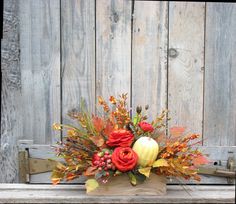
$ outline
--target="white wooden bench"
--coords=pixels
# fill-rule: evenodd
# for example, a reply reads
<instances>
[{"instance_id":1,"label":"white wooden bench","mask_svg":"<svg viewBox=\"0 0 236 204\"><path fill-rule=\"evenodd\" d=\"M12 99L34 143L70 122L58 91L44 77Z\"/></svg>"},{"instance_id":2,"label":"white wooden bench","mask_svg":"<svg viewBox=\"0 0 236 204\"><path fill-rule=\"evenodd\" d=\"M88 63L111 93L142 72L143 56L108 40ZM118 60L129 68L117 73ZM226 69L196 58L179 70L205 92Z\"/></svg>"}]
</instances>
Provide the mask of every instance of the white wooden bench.
<instances>
[{"instance_id":1,"label":"white wooden bench","mask_svg":"<svg viewBox=\"0 0 236 204\"><path fill-rule=\"evenodd\" d=\"M0 203L235 203L235 186L229 186L221 185L223 186L199 185L191 185L185 186L185 190L182 186L172 185L167 185L167 195L163 196L96 196L90 196L86 195L84 185L59 185L55 186L49 185L25 184L0 184Z\"/></svg>"}]
</instances>

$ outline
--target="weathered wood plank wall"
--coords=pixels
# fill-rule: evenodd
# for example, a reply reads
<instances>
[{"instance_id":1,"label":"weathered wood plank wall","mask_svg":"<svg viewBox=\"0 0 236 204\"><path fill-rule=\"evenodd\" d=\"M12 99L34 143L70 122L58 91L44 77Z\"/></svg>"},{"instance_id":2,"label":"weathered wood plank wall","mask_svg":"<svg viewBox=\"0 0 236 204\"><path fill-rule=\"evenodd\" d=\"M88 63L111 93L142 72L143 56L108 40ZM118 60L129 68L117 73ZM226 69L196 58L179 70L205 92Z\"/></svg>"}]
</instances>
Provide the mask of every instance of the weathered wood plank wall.
<instances>
[{"instance_id":1,"label":"weathered wood plank wall","mask_svg":"<svg viewBox=\"0 0 236 204\"><path fill-rule=\"evenodd\" d=\"M205 77L205 92L204 97L205 101L204 112L204 132L205 144L208 146L227 146L236 145L236 48L235 50L236 44L236 4L228 3L208 3L206 14L206 33L205 58L206 62Z\"/></svg>"},{"instance_id":2,"label":"weathered wood plank wall","mask_svg":"<svg viewBox=\"0 0 236 204\"><path fill-rule=\"evenodd\" d=\"M171 126L176 125L183 125L188 127L192 131L202 133L203 115L203 86L204 64L204 30L205 8L205 3L193 2L169 2L169 49L175 49L177 53L177 56L170 57L172 53L169 53L168 76L168 109L170 112L171 121L169 123Z\"/></svg>"},{"instance_id":3,"label":"weathered wood plank wall","mask_svg":"<svg viewBox=\"0 0 236 204\"><path fill-rule=\"evenodd\" d=\"M150 1L151 2L137 1L134 4L133 18L134 16L132 34L133 38L132 45L132 106L135 108L138 104L144 106L149 103L151 110L148 112L150 119L167 107L167 66L168 20L168 2Z\"/></svg>"},{"instance_id":4,"label":"weathered wood plank wall","mask_svg":"<svg viewBox=\"0 0 236 204\"><path fill-rule=\"evenodd\" d=\"M22 132L22 116L18 111L21 105L20 101L21 95L21 75L19 57L20 52L19 45L19 9L18 5L17 0L12 0L4 2L4 11L3 34L3 38L1 41L1 73L2 77L1 96L1 125L0 148L0 182L13 182L17 181L18 172L17 167L17 149L16 144L18 139Z\"/></svg>"},{"instance_id":5,"label":"weathered wood plank wall","mask_svg":"<svg viewBox=\"0 0 236 204\"><path fill-rule=\"evenodd\" d=\"M131 74L131 17L131 7L132 1L116 0L118 1L104 0L96 1L96 96L102 95L104 98L108 98L112 94L117 95L124 92L130 93L131 82L130 78Z\"/></svg>"},{"instance_id":6,"label":"weathered wood plank wall","mask_svg":"<svg viewBox=\"0 0 236 204\"><path fill-rule=\"evenodd\" d=\"M174 2L122 0L54 0L50 1L42 0L9 0L4 2L4 34L2 42L2 107L0 163L0 182L17 182L17 153L16 144L18 139L28 139L33 140L35 144L49 144L60 138L50 129L53 122L71 122L66 115L67 111L73 108L78 108L81 97L85 98L87 105L91 110L95 111L96 96L102 95L106 98L111 94L126 92L130 94L130 105L134 108L138 104L151 106L150 117L165 108L169 108L172 119L168 125L181 124L196 132L203 133L204 145L210 146L209 151L218 146L224 146L224 152L231 146L236 146L236 106L236 73L235 64L236 26L234 20L236 16L236 5L220 3ZM175 49L178 55L175 57ZM220 151L219 147L215 152Z\"/></svg>"},{"instance_id":7,"label":"weathered wood plank wall","mask_svg":"<svg viewBox=\"0 0 236 204\"><path fill-rule=\"evenodd\" d=\"M63 0L61 2L61 73L62 95L62 123L71 123L71 121L67 115L68 110L74 109L79 109L79 103L81 98L84 98L86 102L88 107L93 111L94 110L95 96L95 0L80 1L76 0L71 1Z\"/></svg>"},{"instance_id":8,"label":"weathered wood plank wall","mask_svg":"<svg viewBox=\"0 0 236 204\"><path fill-rule=\"evenodd\" d=\"M52 129L48 124L52 124L55 120L60 121L61 114L60 111L60 54L60 0L54 0L50 1L38 0L33 1L29 0L22 0L18 3L20 14L20 49L21 53L20 56L21 90L21 114L25 114L22 121L23 131L22 135L18 135L22 139L28 139L32 140L36 143L50 144L54 139Z\"/></svg>"}]
</instances>

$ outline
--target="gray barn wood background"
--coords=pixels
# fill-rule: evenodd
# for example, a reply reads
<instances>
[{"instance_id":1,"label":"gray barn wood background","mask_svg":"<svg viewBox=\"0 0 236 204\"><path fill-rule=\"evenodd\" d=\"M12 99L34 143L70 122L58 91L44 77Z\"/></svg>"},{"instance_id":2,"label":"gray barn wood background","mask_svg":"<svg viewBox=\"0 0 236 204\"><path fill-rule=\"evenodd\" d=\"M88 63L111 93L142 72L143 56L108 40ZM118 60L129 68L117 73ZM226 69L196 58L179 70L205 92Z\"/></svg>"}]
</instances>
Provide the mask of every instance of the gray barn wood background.
<instances>
[{"instance_id":1,"label":"gray barn wood background","mask_svg":"<svg viewBox=\"0 0 236 204\"><path fill-rule=\"evenodd\" d=\"M226 3L182 2L173 2L121 0L4 0L4 28L1 51L2 55L2 75L0 157L0 182L18 182L17 151L17 141L21 139L33 140L34 144L51 144L61 138L52 130L51 125L55 122L71 123L66 115L67 111L78 106L81 97L86 99L88 107L93 111L97 95L103 95L106 99L110 95L125 92L129 93L131 106L150 104L151 117L165 108L170 110L169 115L172 119L168 126L179 125L187 126L190 130L201 134L204 140L203 146L216 150L213 154L222 155L229 149L235 152L236 140L236 10L236 4Z\"/></svg>"}]
</instances>

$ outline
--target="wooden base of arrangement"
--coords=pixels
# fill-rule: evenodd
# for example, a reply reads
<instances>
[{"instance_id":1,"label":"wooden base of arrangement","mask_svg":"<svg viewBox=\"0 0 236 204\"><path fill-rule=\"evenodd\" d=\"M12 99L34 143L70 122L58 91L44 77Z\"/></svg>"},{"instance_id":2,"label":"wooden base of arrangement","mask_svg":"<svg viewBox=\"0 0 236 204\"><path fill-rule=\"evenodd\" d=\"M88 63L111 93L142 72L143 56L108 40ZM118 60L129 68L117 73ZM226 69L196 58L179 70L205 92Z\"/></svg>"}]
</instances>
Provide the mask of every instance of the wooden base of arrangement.
<instances>
[{"instance_id":1,"label":"wooden base of arrangement","mask_svg":"<svg viewBox=\"0 0 236 204\"><path fill-rule=\"evenodd\" d=\"M113 177L108 180L110 181L105 184L101 184L98 188L93 191L89 192L88 195L165 195L166 193L166 179L164 176L160 176L155 174L150 174L150 177L145 180L144 182L134 186L131 185L128 176L125 174L121 174L123 175Z\"/></svg>"}]
</instances>

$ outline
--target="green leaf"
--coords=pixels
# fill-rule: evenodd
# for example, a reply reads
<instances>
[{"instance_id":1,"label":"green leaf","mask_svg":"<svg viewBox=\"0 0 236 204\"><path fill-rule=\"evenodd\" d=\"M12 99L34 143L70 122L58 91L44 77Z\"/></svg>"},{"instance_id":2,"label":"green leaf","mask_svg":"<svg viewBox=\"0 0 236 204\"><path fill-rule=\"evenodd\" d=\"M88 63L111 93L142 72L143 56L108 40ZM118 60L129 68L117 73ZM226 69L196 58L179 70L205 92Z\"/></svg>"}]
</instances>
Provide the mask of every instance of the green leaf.
<instances>
[{"instance_id":1,"label":"green leaf","mask_svg":"<svg viewBox=\"0 0 236 204\"><path fill-rule=\"evenodd\" d=\"M159 159L155 161L152 166L154 167L158 167L169 166L168 162L164 159Z\"/></svg>"},{"instance_id":2,"label":"green leaf","mask_svg":"<svg viewBox=\"0 0 236 204\"><path fill-rule=\"evenodd\" d=\"M150 175L151 167L144 167L146 168L142 168L138 169L139 173L140 173L146 176L147 177L151 176Z\"/></svg>"},{"instance_id":3,"label":"green leaf","mask_svg":"<svg viewBox=\"0 0 236 204\"><path fill-rule=\"evenodd\" d=\"M136 125L138 120L137 115L135 115L133 119L133 124Z\"/></svg>"},{"instance_id":4,"label":"green leaf","mask_svg":"<svg viewBox=\"0 0 236 204\"><path fill-rule=\"evenodd\" d=\"M129 175L130 182L133 186L137 185L137 180L134 174L130 172L128 172L128 177Z\"/></svg>"},{"instance_id":5,"label":"green leaf","mask_svg":"<svg viewBox=\"0 0 236 204\"><path fill-rule=\"evenodd\" d=\"M86 190L87 194L88 193L94 190L98 187L99 187L99 186L98 182L94 179L88 179L85 184Z\"/></svg>"},{"instance_id":6,"label":"green leaf","mask_svg":"<svg viewBox=\"0 0 236 204\"><path fill-rule=\"evenodd\" d=\"M136 114L133 119L133 124L135 125L140 122L140 115L138 114Z\"/></svg>"}]
</instances>

